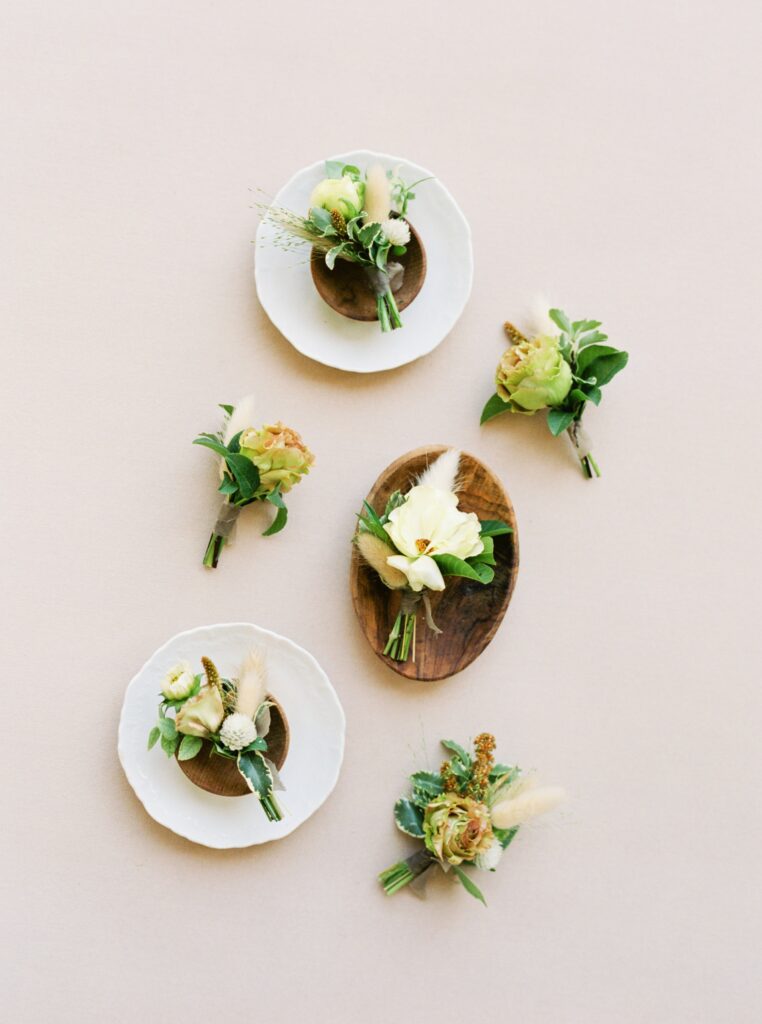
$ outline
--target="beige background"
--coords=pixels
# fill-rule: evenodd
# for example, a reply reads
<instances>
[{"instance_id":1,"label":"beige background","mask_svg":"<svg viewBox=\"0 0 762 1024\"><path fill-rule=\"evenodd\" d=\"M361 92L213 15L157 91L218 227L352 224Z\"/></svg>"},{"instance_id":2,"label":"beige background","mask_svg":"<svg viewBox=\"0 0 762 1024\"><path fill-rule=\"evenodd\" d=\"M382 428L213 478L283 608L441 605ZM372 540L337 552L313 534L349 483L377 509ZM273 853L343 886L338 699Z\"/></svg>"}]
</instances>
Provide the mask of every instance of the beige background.
<instances>
[{"instance_id":1,"label":"beige background","mask_svg":"<svg viewBox=\"0 0 762 1024\"><path fill-rule=\"evenodd\" d=\"M528 2L336 4L226 2L6 3L2 36L5 157L0 166L7 359L4 375L4 826L4 1017L15 1024L243 1019L265 1021L515 1020L532 1024L759 1021L762 1007L759 976L759 584L759 180L760 19L755 2ZM174 632L202 623L246 619L289 635L316 655L337 687L349 719L345 770L328 805L293 836L271 847L223 854L192 846L150 821L131 792L116 758L116 729L124 686L149 654ZM472 224L477 276L463 319L434 355L401 370L359 379L302 359L267 322L253 290L254 187L274 191L301 165L357 145L405 155L433 169L453 192ZM444 684L410 685L377 663L356 626L346 583L354 508L377 473L398 454L426 442L454 443L475 452L502 476L519 513L523 563L513 603L495 642L468 671ZM439 879L426 905L405 894L387 901L374 875L411 847L394 829L390 810L410 770L437 761L439 736L467 737L486 727L498 733L501 753L569 788L565 810L523 831L498 875L485 878L488 910ZM564 442L553 442L539 418L477 423L503 343L499 326L541 287L573 315L599 317L632 361L587 420L605 478L584 483ZM262 406L301 429L319 457L313 476L293 495L287 533L264 541L252 514L214 575L199 564L214 508L212 460L189 441L215 424L214 404L253 389L268 395Z\"/></svg>"}]
</instances>

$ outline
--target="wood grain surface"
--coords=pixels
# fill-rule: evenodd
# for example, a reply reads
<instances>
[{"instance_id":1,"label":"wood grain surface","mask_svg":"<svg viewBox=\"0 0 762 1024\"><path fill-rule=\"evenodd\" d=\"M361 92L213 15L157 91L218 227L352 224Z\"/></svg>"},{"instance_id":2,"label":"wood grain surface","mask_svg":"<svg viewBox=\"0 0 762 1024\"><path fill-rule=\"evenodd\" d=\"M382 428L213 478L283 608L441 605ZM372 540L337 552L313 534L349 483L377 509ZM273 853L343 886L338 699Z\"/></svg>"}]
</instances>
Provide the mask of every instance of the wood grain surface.
<instances>
[{"instance_id":1,"label":"wood grain surface","mask_svg":"<svg viewBox=\"0 0 762 1024\"><path fill-rule=\"evenodd\" d=\"M338 259L332 271L325 263L324 254L313 249L311 261L312 278L319 293L326 303L341 315L360 321L377 321L376 297L369 285L365 270L361 265ZM394 294L398 309L402 311L413 302L421 290L426 276L427 264L426 252L422 240L411 223L410 225L411 237L405 255L390 258L404 266L404 275L401 287Z\"/></svg>"},{"instance_id":2,"label":"wood grain surface","mask_svg":"<svg viewBox=\"0 0 762 1024\"><path fill-rule=\"evenodd\" d=\"M239 772L235 761L216 754L210 741L204 740L201 750L194 758L176 762L190 781L202 789L216 795L229 797L250 795L251 791ZM271 709L271 726L267 736L268 748L266 755L276 766L279 771L287 757L290 740L290 733L286 716L282 708L271 696L267 698L273 702Z\"/></svg>"},{"instance_id":3,"label":"wood grain surface","mask_svg":"<svg viewBox=\"0 0 762 1024\"><path fill-rule=\"evenodd\" d=\"M466 668L488 646L505 614L515 585L519 564L518 531L513 507L500 482L488 468L472 455L463 452L460 463L459 507L464 511L476 513L480 520L500 519L513 528L512 534L495 537L495 578L489 586L460 577L446 577L446 591L430 594L434 620L443 632L438 637L426 627L423 615L419 612L414 660L399 664L382 654L400 605L401 594L384 586L353 545L351 565L351 588L354 607L361 626L374 652L393 670L411 679L434 680L446 678ZM366 500L380 514L393 491L408 489L428 464L447 449L442 446L427 446L407 453L387 467L371 488Z\"/></svg>"}]
</instances>

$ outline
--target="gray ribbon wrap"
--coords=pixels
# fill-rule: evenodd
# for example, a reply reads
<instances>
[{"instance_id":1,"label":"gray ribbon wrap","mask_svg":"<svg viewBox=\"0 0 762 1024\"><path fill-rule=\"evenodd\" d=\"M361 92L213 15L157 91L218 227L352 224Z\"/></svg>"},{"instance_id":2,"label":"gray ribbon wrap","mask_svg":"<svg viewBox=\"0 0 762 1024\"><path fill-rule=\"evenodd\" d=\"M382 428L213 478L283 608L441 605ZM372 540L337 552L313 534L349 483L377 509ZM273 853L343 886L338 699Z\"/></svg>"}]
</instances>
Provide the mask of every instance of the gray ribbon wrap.
<instances>
[{"instance_id":1,"label":"gray ribbon wrap","mask_svg":"<svg viewBox=\"0 0 762 1024\"><path fill-rule=\"evenodd\" d=\"M583 461L591 452L591 439L583 427L580 422L573 422L568 431L570 437L574 445L579 459Z\"/></svg>"},{"instance_id":2,"label":"gray ribbon wrap","mask_svg":"<svg viewBox=\"0 0 762 1024\"><path fill-rule=\"evenodd\" d=\"M390 289L394 294L402 287L404 276L404 268L402 264L395 262L387 263L386 271L373 266L366 266L364 270L372 291L377 297L383 295Z\"/></svg>"},{"instance_id":3,"label":"gray ribbon wrap","mask_svg":"<svg viewBox=\"0 0 762 1024\"><path fill-rule=\"evenodd\" d=\"M240 511L240 506L232 505L226 500L221 504L215 524L212 532L217 535L225 539L231 544L235 533L235 528Z\"/></svg>"},{"instance_id":4,"label":"gray ribbon wrap","mask_svg":"<svg viewBox=\"0 0 762 1024\"><path fill-rule=\"evenodd\" d=\"M437 635L441 635L442 631L436 624L433 617L429 595L427 591L417 592L407 590L403 593L401 605L401 611L403 615L416 614L419 604L423 602L424 614L426 623L429 629Z\"/></svg>"}]
</instances>

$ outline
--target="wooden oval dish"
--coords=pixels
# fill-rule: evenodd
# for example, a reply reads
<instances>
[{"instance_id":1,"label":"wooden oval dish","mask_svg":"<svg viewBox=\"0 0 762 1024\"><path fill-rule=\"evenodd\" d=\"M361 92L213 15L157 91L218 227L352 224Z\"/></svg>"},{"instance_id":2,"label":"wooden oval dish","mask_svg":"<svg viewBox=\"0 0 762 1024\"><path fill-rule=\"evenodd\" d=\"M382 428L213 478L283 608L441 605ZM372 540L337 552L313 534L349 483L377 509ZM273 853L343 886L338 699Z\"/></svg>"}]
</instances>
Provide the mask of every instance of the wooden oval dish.
<instances>
[{"instance_id":1,"label":"wooden oval dish","mask_svg":"<svg viewBox=\"0 0 762 1024\"><path fill-rule=\"evenodd\" d=\"M239 772L235 761L216 754L210 741L204 740L200 751L194 758L176 762L190 781L200 788L215 795L230 797L250 795L251 791ZM290 732L286 717L281 706L271 697L273 704L271 708L271 726L267 736L268 749L265 753L279 771L287 757L290 740Z\"/></svg>"},{"instance_id":2,"label":"wooden oval dish","mask_svg":"<svg viewBox=\"0 0 762 1024\"><path fill-rule=\"evenodd\" d=\"M475 512L480 520L502 520L512 527L514 533L495 537L495 578L489 586L460 577L446 577L446 591L430 594L434 619L443 633L437 636L427 629L421 611L418 620L415 659L402 664L384 656L383 651L400 605L401 594L385 587L353 546L351 566L351 588L354 607L361 626L373 650L382 661L399 674L408 678L427 681L443 679L458 673L474 661L491 641L505 614L515 585L519 564L518 532L514 509L500 482L484 464L468 453L461 453L459 507L465 512ZM377 479L365 500L380 513L394 490L406 490L434 458L447 450L445 446L427 446L412 451L393 462Z\"/></svg>"},{"instance_id":3,"label":"wooden oval dish","mask_svg":"<svg viewBox=\"0 0 762 1024\"><path fill-rule=\"evenodd\" d=\"M317 290L326 303L341 315L358 321L377 321L376 297L369 286L363 266L337 258L333 271L326 266L324 254L313 249L311 261L312 278ZM405 269L402 285L394 294L398 309L402 311L414 301L423 286L427 268L426 252L420 237L414 227L410 225L411 237L405 255L391 259L401 263Z\"/></svg>"}]
</instances>

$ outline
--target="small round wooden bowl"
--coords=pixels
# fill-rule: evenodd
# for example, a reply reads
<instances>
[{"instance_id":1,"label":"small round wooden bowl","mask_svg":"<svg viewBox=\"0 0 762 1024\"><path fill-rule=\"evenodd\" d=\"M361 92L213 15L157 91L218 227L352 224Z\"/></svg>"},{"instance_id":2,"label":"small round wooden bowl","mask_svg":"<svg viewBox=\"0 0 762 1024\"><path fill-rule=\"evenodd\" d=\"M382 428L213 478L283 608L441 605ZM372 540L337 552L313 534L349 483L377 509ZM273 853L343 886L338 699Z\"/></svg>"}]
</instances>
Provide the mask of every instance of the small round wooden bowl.
<instances>
[{"instance_id":1,"label":"small round wooden bowl","mask_svg":"<svg viewBox=\"0 0 762 1024\"><path fill-rule=\"evenodd\" d=\"M374 321L378 320L376 298L369 284L364 268L360 265L337 258L333 271L326 266L324 254L313 249L311 260L312 277L317 290L325 302L339 314L358 321ZM422 288L427 271L427 259L421 237L410 223L411 238L405 254L400 257L390 255L390 260L401 263L404 268L403 282L399 290L394 293L398 309L402 311L412 303Z\"/></svg>"},{"instance_id":2,"label":"small round wooden bowl","mask_svg":"<svg viewBox=\"0 0 762 1024\"><path fill-rule=\"evenodd\" d=\"M215 795L231 797L250 795L251 791L239 772L235 761L216 754L210 741L204 740L201 749L194 758L176 762L190 781L200 788ZM268 750L264 753L279 771L286 759L290 741L290 733L287 720L282 708L275 700L271 709L271 726L267 736Z\"/></svg>"},{"instance_id":3,"label":"small round wooden bowl","mask_svg":"<svg viewBox=\"0 0 762 1024\"><path fill-rule=\"evenodd\" d=\"M443 634L436 635L429 631L419 609L415 658L402 663L385 656L383 652L400 605L401 595L383 585L375 571L366 564L354 544L351 565L351 588L354 608L364 633L375 654L397 673L410 679L432 681L446 678L461 671L473 662L492 640L507 610L517 578L519 565L518 529L513 506L496 476L474 456L463 451L460 462L459 509L476 513L480 520L501 520L514 529L512 533L494 537L495 577L491 584L485 585L465 578L447 577L445 592L430 594L433 617ZM410 452L393 462L377 479L365 500L380 513L394 490L406 491L430 462L448 449L443 446L427 446Z\"/></svg>"}]
</instances>

